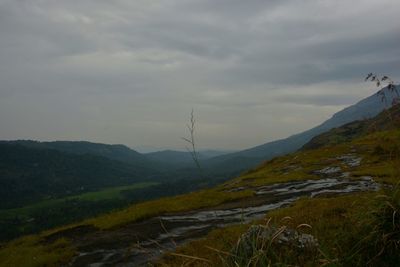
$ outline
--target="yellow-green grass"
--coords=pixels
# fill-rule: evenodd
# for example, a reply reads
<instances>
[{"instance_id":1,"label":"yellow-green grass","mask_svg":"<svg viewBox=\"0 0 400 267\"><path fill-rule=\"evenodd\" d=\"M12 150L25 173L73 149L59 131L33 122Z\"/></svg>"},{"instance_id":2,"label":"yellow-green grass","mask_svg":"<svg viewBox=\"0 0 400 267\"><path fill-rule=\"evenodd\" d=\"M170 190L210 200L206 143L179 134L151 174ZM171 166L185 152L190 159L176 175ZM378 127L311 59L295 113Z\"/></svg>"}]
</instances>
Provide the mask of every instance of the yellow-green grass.
<instances>
[{"instance_id":1,"label":"yellow-green grass","mask_svg":"<svg viewBox=\"0 0 400 267\"><path fill-rule=\"evenodd\" d=\"M360 138L352 142L358 149L362 153L363 159L362 165L356 168L353 172L353 176L372 176L377 181L382 183L397 184L399 183L400 173L400 130L391 130L389 131L377 132Z\"/></svg>"},{"instance_id":2,"label":"yellow-green grass","mask_svg":"<svg viewBox=\"0 0 400 267\"><path fill-rule=\"evenodd\" d=\"M349 168L335 157L337 157L351 152L354 147L350 143L343 144L329 147L320 148L316 150L300 151L286 156L278 157L264 163L257 168L249 171L237 179L230 183L232 187L248 185L249 186L257 186L275 183L313 179L317 179L321 178L314 172L330 165L339 166L345 171Z\"/></svg>"},{"instance_id":3,"label":"yellow-green grass","mask_svg":"<svg viewBox=\"0 0 400 267\"><path fill-rule=\"evenodd\" d=\"M109 213L86 221L86 224L91 224L101 229L108 229L131 222L137 221L162 214L175 212L179 212L215 206L233 200L240 199L252 196L253 192L249 190L246 190L238 192L230 192L222 191L217 188L200 191L178 196L162 198L157 200L141 203L120 211Z\"/></svg>"},{"instance_id":4,"label":"yellow-green grass","mask_svg":"<svg viewBox=\"0 0 400 267\"><path fill-rule=\"evenodd\" d=\"M38 236L27 236L10 242L5 246L1 247L0 252L0 266L5 267L43 267L60 266L69 262L70 259L75 255L75 251L68 240L64 239L59 239L50 244L42 243Z\"/></svg>"},{"instance_id":5,"label":"yellow-green grass","mask_svg":"<svg viewBox=\"0 0 400 267\"><path fill-rule=\"evenodd\" d=\"M310 224L312 228L302 228L299 231L310 233L317 238L321 249L320 260L334 262L339 258L346 257L354 245L354 233L359 232L362 227L362 217L369 209L374 198L379 193L362 193L352 195L342 196L334 198L304 198L299 200L293 206L269 212L266 216L265 220L261 220L253 223L264 224L271 218L269 225L273 225L280 226L285 225L294 229L301 224ZM228 256L232 249L236 244L238 239L250 226L250 224L237 225L215 230L209 233L206 237L183 246L179 247L175 252L167 254L157 263L160 266L222 266L226 265ZM306 266L315 266L315 262L311 259ZM296 259L292 259L292 263L296 264ZM291 259L281 259L287 261L291 261Z\"/></svg>"}]
</instances>

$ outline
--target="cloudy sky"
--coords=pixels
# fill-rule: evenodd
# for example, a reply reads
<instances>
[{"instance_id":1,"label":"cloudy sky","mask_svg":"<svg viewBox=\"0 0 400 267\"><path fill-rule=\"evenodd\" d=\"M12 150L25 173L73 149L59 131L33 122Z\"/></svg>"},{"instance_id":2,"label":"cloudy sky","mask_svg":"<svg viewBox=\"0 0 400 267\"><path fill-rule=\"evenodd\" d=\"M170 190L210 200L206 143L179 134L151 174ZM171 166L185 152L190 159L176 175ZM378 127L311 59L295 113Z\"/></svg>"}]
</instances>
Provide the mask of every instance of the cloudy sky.
<instances>
[{"instance_id":1,"label":"cloudy sky","mask_svg":"<svg viewBox=\"0 0 400 267\"><path fill-rule=\"evenodd\" d=\"M193 107L197 121L197 139L199 148L244 149L305 130L322 122L341 109L373 93L377 89L362 80L366 73L373 72L389 75L396 80L400 80L400 0L171 0L0 0L0 139L73 140L86 140L108 143L122 143L138 149L161 148L183 149L185 145L180 138L186 135L186 125Z\"/></svg>"}]
</instances>

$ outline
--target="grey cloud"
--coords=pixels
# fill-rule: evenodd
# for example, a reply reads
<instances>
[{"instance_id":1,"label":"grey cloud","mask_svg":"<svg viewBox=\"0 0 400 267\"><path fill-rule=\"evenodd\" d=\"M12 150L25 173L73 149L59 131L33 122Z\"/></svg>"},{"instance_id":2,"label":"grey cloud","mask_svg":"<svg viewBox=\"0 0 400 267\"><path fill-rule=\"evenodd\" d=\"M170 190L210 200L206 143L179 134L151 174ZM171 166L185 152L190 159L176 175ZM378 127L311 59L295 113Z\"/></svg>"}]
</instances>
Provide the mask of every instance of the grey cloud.
<instances>
[{"instance_id":1,"label":"grey cloud","mask_svg":"<svg viewBox=\"0 0 400 267\"><path fill-rule=\"evenodd\" d=\"M206 0L136 1L122 0L50 1L2 0L0 4L0 122L1 127L0 138L76 139L123 143L134 146L180 147L179 137L184 133L187 114L193 106L199 117L199 135L201 146L233 149L244 148L300 131L319 123L341 108L373 92L375 88L367 83L359 85L365 74L372 71L389 75L399 81L400 54L398 18L399 2L395 0L355 0L353 4L356 8L348 8L348 1L316 1L293 0L275 1ZM277 111L283 116L279 121L273 116Z\"/></svg>"}]
</instances>

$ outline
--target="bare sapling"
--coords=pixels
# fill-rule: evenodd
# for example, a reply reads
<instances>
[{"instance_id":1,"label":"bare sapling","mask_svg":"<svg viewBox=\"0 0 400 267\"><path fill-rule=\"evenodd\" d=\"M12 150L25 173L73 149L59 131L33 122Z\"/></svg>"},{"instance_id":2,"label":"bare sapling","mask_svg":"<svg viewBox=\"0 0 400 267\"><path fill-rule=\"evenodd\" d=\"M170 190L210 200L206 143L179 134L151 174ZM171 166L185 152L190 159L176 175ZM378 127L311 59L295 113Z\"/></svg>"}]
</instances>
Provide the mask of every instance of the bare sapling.
<instances>
[{"instance_id":1,"label":"bare sapling","mask_svg":"<svg viewBox=\"0 0 400 267\"><path fill-rule=\"evenodd\" d=\"M195 134L196 125L196 121L194 115L194 110L192 109L190 117L190 122L186 125L189 132L189 138L183 137L182 138L187 144L186 148L188 152L189 152L191 156L193 161L201 174L202 174L202 170L199 159L199 155L196 149Z\"/></svg>"}]
</instances>

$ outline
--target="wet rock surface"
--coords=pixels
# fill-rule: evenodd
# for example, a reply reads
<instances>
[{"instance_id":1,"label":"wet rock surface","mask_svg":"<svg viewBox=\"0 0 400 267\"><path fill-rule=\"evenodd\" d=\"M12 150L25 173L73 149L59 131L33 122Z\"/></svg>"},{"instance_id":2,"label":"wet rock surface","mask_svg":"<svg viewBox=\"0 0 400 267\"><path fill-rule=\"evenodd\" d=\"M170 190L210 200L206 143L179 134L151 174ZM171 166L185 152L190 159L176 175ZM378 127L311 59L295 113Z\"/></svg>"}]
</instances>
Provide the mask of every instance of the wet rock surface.
<instances>
[{"instance_id":1,"label":"wet rock surface","mask_svg":"<svg viewBox=\"0 0 400 267\"><path fill-rule=\"evenodd\" d=\"M204 236L213 229L239 223L252 221L256 219L263 218L268 211L290 205L300 197L313 197L342 194L363 191L374 191L379 189L380 185L375 182L372 177L366 176L355 180L349 178L351 173L346 173L338 166L329 166L315 172L321 179L287 182L249 188L244 186L235 188L235 192L250 189L254 191L254 196L248 199L244 199L201 210L164 215L151 218L141 222L136 222L113 230L103 231L88 231L72 238L74 244L80 252L68 266L90 266L94 267L105 266L142 266L158 258L166 251L174 250L177 246ZM336 158L351 169L361 164L361 159L353 154L347 154ZM282 237L282 243L285 237L288 240L296 239L300 244L304 241L317 242L310 237L300 235L296 232L287 231Z\"/></svg>"}]
</instances>

